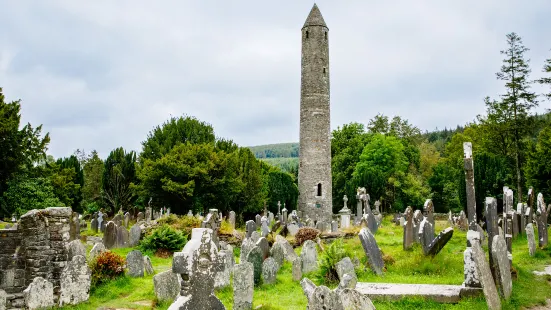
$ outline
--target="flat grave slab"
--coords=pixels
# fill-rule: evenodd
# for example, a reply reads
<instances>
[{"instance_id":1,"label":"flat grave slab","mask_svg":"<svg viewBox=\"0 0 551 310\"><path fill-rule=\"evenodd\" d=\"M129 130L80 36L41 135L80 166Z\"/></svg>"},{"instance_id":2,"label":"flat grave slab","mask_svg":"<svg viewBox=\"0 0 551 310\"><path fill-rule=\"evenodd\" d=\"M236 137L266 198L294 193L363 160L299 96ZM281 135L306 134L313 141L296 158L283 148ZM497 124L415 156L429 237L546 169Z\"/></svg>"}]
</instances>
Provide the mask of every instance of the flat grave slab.
<instances>
[{"instance_id":1,"label":"flat grave slab","mask_svg":"<svg viewBox=\"0 0 551 310\"><path fill-rule=\"evenodd\" d=\"M455 303L459 302L461 298L466 296L473 297L483 293L481 289L473 289L464 287L460 285L444 285L422 284L408 284L386 283L374 283L358 282L356 286L356 290L361 293L368 296L372 300L379 300L396 301L406 297L412 297L416 296L423 297L428 300L432 300L436 302L445 303Z\"/></svg>"}]
</instances>

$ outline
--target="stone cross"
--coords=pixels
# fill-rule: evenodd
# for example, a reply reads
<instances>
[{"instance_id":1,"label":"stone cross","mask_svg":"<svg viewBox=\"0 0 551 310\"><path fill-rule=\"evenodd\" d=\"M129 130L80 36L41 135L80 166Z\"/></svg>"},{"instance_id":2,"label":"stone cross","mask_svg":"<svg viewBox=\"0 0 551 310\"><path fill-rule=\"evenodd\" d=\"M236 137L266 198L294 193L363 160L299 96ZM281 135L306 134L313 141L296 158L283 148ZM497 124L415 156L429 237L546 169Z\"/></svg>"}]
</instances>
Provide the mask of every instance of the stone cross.
<instances>
[{"instance_id":1,"label":"stone cross","mask_svg":"<svg viewBox=\"0 0 551 310\"><path fill-rule=\"evenodd\" d=\"M347 205L348 199L346 195L344 195L343 199L344 205L343 210L347 210L348 209Z\"/></svg>"},{"instance_id":2,"label":"stone cross","mask_svg":"<svg viewBox=\"0 0 551 310\"><path fill-rule=\"evenodd\" d=\"M476 199L475 195L474 172L474 165L472 155L472 142L463 142L464 156L464 165L466 185L467 205L467 210L468 222L469 230L476 230L476 225L477 221L476 216Z\"/></svg>"},{"instance_id":3,"label":"stone cross","mask_svg":"<svg viewBox=\"0 0 551 310\"><path fill-rule=\"evenodd\" d=\"M341 225L340 225L342 229L345 229L350 227L350 219L351 213L349 209L347 207L347 203L348 199L346 195L344 195L343 199L344 203L344 207L339 212L341 221Z\"/></svg>"},{"instance_id":4,"label":"stone cross","mask_svg":"<svg viewBox=\"0 0 551 310\"><path fill-rule=\"evenodd\" d=\"M103 216L104 214L100 211L99 210L97 217L98 226L101 230L103 220Z\"/></svg>"},{"instance_id":5,"label":"stone cross","mask_svg":"<svg viewBox=\"0 0 551 310\"><path fill-rule=\"evenodd\" d=\"M282 216L281 221L284 225L285 224L287 223L288 211L285 206L285 203L284 203L282 211L282 215L280 216ZM278 206L282 205L281 204L278 200Z\"/></svg>"}]
</instances>

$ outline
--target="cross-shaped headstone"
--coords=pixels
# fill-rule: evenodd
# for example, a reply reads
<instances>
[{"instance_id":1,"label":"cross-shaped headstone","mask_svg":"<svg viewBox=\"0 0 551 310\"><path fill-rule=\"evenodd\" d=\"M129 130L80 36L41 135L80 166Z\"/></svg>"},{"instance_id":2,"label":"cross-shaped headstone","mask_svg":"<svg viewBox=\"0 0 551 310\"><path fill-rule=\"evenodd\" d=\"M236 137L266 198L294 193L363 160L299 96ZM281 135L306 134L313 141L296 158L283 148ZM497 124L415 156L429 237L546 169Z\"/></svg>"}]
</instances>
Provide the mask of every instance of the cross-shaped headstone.
<instances>
[{"instance_id":1,"label":"cross-shaped headstone","mask_svg":"<svg viewBox=\"0 0 551 310\"><path fill-rule=\"evenodd\" d=\"M104 215L100 210L98 213L98 217L97 219L98 223L98 227L101 227L101 225L103 221L103 215Z\"/></svg>"},{"instance_id":2,"label":"cross-shaped headstone","mask_svg":"<svg viewBox=\"0 0 551 310\"><path fill-rule=\"evenodd\" d=\"M347 209L347 203L348 199L346 195L345 194L343 198L344 204L344 208L342 209Z\"/></svg>"}]
</instances>

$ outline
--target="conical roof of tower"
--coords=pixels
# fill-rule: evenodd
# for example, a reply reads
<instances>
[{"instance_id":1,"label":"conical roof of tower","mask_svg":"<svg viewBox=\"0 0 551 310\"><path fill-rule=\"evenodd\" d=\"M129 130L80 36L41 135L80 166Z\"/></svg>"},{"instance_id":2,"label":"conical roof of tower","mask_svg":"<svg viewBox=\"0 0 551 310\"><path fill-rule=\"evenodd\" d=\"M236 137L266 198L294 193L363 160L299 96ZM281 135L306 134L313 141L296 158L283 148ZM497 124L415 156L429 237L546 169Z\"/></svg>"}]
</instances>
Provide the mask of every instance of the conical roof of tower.
<instances>
[{"instance_id":1,"label":"conical roof of tower","mask_svg":"<svg viewBox=\"0 0 551 310\"><path fill-rule=\"evenodd\" d=\"M327 27L327 26L319 9L317 5L315 4L314 4L304 24L303 28L309 26L320 26Z\"/></svg>"}]
</instances>

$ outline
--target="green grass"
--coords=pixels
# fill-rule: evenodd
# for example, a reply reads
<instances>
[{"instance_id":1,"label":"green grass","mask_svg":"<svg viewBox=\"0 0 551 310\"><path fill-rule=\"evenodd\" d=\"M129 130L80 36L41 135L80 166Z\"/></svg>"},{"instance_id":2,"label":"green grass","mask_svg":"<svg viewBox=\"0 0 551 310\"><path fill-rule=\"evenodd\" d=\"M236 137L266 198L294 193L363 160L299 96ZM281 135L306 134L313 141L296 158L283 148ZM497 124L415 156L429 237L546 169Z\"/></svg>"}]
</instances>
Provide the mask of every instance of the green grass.
<instances>
[{"instance_id":1,"label":"green grass","mask_svg":"<svg viewBox=\"0 0 551 310\"><path fill-rule=\"evenodd\" d=\"M361 264L356 270L359 281L368 282L446 284L461 285L464 279L463 270L463 254L466 244L466 233L456 229L452 238L440 253L434 258L424 256L419 245L415 245L411 250L406 251L402 250L402 228L390 223L390 217L386 217L376 236L377 243L385 255L386 269L384 277L379 277L372 273L369 268L365 268L366 258L358 237L345 239L343 244L347 251L360 260ZM513 241L513 265L519 276L513 283L513 294L508 302L502 301L504 309L518 309L545 304L545 300L551 297L550 278L534 276L531 271L543 269L545 265L551 265L551 249L538 249L535 257L529 257L526 237L520 237ZM65 309L96 309L100 307L142 309L167 309L171 303L156 304L153 288L152 275L141 278L123 278L101 286L91 292L91 297L88 303ZM253 308L269 310L274 309L306 309L307 300L299 283L292 281L291 264L286 261L278 274L276 283L272 285L262 285L254 289ZM463 309L474 310L487 308L484 297L465 299L457 304L441 304L417 298L409 298L396 302L373 302L378 309ZM231 286L215 293L228 309L232 309L233 293ZM156 273L170 269L172 259L160 259L148 253L151 257ZM315 274L306 276L320 286L322 279ZM437 222L436 231L441 231L447 226L446 221ZM117 254L124 256L133 249L114 249ZM237 262L239 255L239 247L234 250ZM487 250L487 239L482 246ZM296 253L300 254L300 248L295 248ZM335 284L329 286L334 289Z\"/></svg>"}]
</instances>

